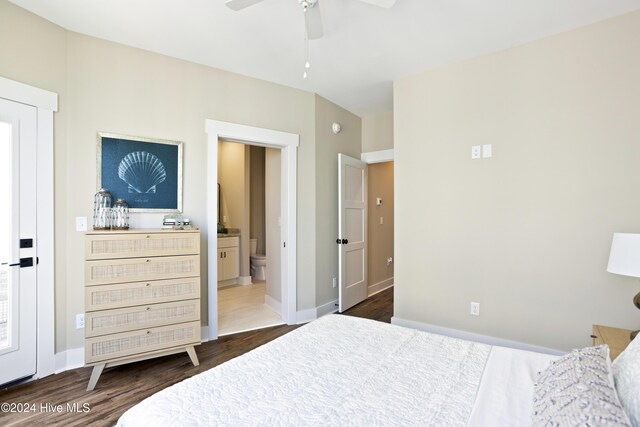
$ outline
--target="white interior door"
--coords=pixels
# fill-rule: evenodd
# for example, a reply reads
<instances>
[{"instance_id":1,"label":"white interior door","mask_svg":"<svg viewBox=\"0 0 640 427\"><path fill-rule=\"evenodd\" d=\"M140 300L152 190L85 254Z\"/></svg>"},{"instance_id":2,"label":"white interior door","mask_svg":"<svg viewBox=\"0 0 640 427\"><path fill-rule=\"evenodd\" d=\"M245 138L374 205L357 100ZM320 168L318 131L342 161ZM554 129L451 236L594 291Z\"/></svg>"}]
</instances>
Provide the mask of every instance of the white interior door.
<instances>
[{"instance_id":1,"label":"white interior door","mask_svg":"<svg viewBox=\"0 0 640 427\"><path fill-rule=\"evenodd\" d=\"M0 315L0 385L36 374L36 213L36 151L37 111L35 107L0 99Z\"/></svg>"},{"instance_id":2,"label":"white interior door","mask_svg":"<svg viewBox=\"0 0 640 427\"><path fill-rule=\"evenodd\" d=\"M338 157L339 173L338 182L339 204L339 218L338 243L340 248L339 253L339 311L342 312L364 300L367 296L367 254L366 245L367 215L366 211L367 193L366 189L367 177L367 166L364 162L339 153Z\"/></svg>"}]
</instances>

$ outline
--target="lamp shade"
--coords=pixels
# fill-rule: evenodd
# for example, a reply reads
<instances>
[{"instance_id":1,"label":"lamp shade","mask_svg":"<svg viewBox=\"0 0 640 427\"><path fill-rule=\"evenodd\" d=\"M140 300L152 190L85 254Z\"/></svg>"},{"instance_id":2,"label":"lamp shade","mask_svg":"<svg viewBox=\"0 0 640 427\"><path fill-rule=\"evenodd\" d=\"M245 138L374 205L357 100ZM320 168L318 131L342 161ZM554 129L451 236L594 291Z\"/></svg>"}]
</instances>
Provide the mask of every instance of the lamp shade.
<instances>
[{"instance_id":1,"label":"lamp shade","mask_svg":"<svg viewBox=\"0 0 640 427\"><path fill-rule=\"evenodd\" d=\"M621 275L635 277L640 277L640 234L622 233L614 233L609 260L607 270L608 272Z\"/></svg>"}]
</instances>

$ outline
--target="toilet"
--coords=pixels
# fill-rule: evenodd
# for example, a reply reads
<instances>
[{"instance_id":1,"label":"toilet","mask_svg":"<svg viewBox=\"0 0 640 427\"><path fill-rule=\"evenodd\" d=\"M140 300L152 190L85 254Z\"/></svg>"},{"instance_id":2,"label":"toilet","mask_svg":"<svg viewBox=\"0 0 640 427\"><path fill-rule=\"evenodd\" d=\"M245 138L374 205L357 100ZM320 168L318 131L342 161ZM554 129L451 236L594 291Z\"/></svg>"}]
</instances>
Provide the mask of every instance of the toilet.
<instances>
[{"instance_id":1,"label":"toilet","mask_svg":"<svg viewBox=\"0 0 640 427\"><path fill-rule=\"evenodd\" d=\"M250 269L252 278L259 281L266 280L266 255L262 254L257 254L257 239L250 239Z\"/></svg>"}]
</instances>

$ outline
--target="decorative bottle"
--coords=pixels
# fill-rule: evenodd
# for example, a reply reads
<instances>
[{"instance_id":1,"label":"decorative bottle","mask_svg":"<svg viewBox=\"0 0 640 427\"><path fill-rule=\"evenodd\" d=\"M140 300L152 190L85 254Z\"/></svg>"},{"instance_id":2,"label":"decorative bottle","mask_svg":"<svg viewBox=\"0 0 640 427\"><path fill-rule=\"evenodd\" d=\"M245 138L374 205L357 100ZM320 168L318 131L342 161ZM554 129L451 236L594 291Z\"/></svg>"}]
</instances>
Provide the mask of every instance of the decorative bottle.
<instances>
[{"instance_id":1,"label":"decorative bottle","mask_svg":"<svg viewBox=\"0 0 640 427\"><path fill-rule=\"evenodd\" d=\"M94 196L93 228L93 230L109 230L111 225L111 205L112 197L109 191L105 189L100 189Z\"/></svg>"},{"instance_id":2,"label":"decorative bottle","mask_svg":"<svg viewBox=\"0 0 640 427\"><path fill-rule=\"evenodd\" d=\"M113 206L112 211L112 217L111 230L129 230L129 208L126 202L122 199L117 199Z\"/></svg>"}]
</instances>

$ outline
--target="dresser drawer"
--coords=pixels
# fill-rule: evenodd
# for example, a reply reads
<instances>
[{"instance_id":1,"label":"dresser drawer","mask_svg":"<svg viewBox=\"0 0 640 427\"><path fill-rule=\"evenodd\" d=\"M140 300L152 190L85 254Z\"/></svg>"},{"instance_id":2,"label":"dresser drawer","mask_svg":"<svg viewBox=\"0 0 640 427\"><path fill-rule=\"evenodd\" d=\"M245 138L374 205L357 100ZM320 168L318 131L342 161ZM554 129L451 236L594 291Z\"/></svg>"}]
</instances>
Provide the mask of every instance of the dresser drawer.
<instances>
[{"instance_id":1,"label":"dresser drawer","mask_svg":"<svg viewBox=\"0 0 640 427\"><path fill-rule=\"evenodd\" d=\"M166 325L195 321L200 319L200 299L167 303L146 305L127 308L99 311L86 313L85 322L85 337L91 337L161 326Z\"/></svg>"},{"instance_id":2,"label":"dresser drawer","mask_svg":"<svg viewBox=\"0 0 640 427\"><path fill-rule=\"evenodd\" d=\"M154 351L167 348L198 344L200 343L200 321L193 322L127 332L85 339L85 357L86 365L102 361Z\"/></svg>"},{"instance_id":3,"label":"dresser drawer","mask_svg":"<svg viewBox=\"0 0 640 427\"><path fill-rule=\"evenodd\" d=\"M98 234L87 234L85 241L85 260L91 260L140 257L183 255L191 255L200 253L200 232L187 232L175 233L167 232L165 233L150 233Z\"/></svg>"},{"instance_id":4,"label":"dresser drawer","mask_svg":"<svg viewBox=\"0 0 640 427\"><path fill-rule=\"evenodd\" d=\"M125 283L120 284L85 286L85 311L89 312L101 310L175 301L192 299L200 297L200 277L190 277L186 278L162 280L156 281Z\"/></svg>"},{"instance_id":5,"label":"dresser drawer","mask_svg":"<svg viewBox=\"0 0 640 427\"><path fill-rule=\"evenodd\" d=\"M92 261L85 261L85 284L89 286L93 285L167 279L172 278L195 277L200 275L200 255L190 256L166 257L121 259Z\"/></svg>"}]
</instances>

